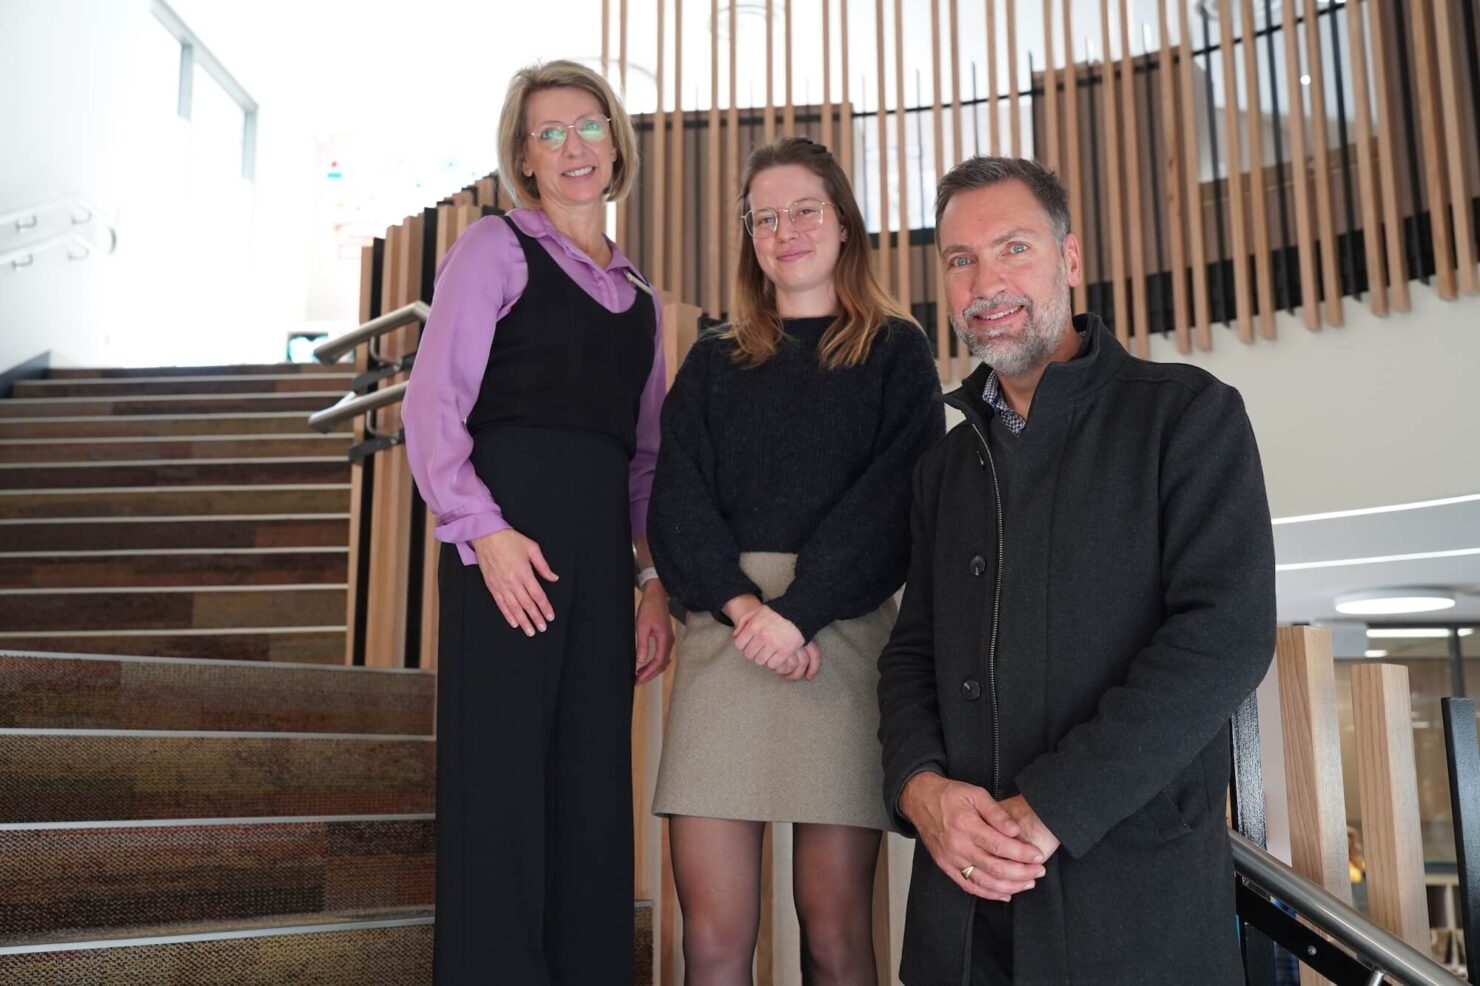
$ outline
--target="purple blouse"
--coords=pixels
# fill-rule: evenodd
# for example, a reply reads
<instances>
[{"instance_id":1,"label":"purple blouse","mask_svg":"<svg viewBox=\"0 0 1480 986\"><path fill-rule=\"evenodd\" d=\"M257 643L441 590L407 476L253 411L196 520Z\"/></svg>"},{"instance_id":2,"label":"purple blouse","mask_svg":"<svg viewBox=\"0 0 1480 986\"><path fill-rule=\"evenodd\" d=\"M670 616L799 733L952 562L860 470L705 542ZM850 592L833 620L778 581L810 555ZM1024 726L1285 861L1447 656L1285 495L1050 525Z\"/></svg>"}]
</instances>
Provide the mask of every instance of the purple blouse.
<instances>
[{"instance_id":1,"label":"purple blouse","mask_svg":"<svg viewBox=\"0 0 1480 986\"><path fill-rule=\"evenodd\" d=\"M417 486L437 522L435 538L456 545L465 566L477 563L470 540L511 527L470 461L473 443L465 422L478 397L497 324L521 296L528 282L527 264L519 240L500 217L485 217L469 227L444 257L437 272L433 307L424 329L402 408L408 459ZM614 314L632 306L637 290L625 274L637 270L614 244L610 263L603 270L554 226L544 212L534 209L516 209L508 214L521 231L539 242L567 275L590 296ZM629 471L630 515L633 539L643 537L659 442L659 414L665 387L661 304L655 296L656 324L654 361L640 400L635 452Z\"/></svg>"}]
</instances>

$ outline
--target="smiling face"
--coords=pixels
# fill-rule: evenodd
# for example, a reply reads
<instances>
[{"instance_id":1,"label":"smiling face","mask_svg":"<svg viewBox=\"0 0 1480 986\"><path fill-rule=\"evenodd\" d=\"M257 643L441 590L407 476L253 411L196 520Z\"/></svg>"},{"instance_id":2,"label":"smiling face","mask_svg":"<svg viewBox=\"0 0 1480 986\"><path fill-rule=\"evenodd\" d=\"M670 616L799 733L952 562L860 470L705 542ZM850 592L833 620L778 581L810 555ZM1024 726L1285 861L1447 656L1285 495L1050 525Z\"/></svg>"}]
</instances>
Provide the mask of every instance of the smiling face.
<instances>
[{"instance_id":1,"label":"smiling face","mask_svg":"<svg viewBox=\"0 0 1480 986\"><path fill-rule=\"evenodd\" d=\"M838 258L846 235L839 221L837 208L832 205L823 207L820 225L815 229L799 230L783 211L802 199L810 199L825 203L830 201L824 181L808 168L797 164L785 164L759 171L752 179L746 205L749 210L773 209L778 213L775 225L751 238L757 260L766 277L775 287L779 304L785 296L799 297L831 289Z\"/></svg>"},{"instance_id":2,"label":"smiling face","mask_svg":"<svg viewBox=\"0 0 1480 986\"><path fill-rule=\"evenodd\" d=\"M587 90L570 87L541 89L529 96L525 106L523 131L526 135L549 123L563 124L569 129L562 147L553 150L537 137L525 136L522 168L525 175L533 177L538 186L541 203L567 209L586 207L602 202L611 183L616 151L608 126L601 140L591 142L578 135L574 126L579 120L604 116L599 100Z\"/></svg>"},{"instance_id":3,"label":"smiling face","mask_svg":"<svg viewBox=\"0 0 1480 986\"><path fill-rule=\"evenodd\" d=\"M1070 233L1058 244L1048 215L1025 182L1015 178L953 194L942 213L938 232L946 291L954 329L973 354L1008 378L1045 367L1072 327L1069 291L1083 279L1078 242Z\"/></svg>"}]
</instances>

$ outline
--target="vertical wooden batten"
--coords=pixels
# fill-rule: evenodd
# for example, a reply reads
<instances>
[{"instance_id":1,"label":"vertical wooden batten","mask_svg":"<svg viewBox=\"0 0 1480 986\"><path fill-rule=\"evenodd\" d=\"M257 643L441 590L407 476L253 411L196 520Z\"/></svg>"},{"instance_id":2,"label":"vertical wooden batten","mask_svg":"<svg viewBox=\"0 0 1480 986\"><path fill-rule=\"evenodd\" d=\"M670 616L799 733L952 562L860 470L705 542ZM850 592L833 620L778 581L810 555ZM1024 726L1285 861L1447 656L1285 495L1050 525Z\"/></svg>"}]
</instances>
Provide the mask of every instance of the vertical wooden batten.
<instances>
[{"instance_id":1,"label":"vertical wooden batten","mask_svg":"<svg viewBox=\"0 0 1480 986\"><path fill-rule=\"evenodd\" d=\"M820 135L820 143L836 152L833 140L834 109L832 99L831 72L832 68L831 49L831 9L833 0L822 0L821 9L822 17L822 97ZM848 0L841 0L845 6Z\"/></svg>"},{"instance_id":2,"label":"vertical wooden batten","mask_svg":"<svg viewBox=\"0 0 1480 986\"><path fill-rule=\"evenodd\" d=\"M765 105L763 121L764 142L771 143L776 137L776 129L774 91L774 0L765 0Z\"/></svg>"},{"instance_id":3,"label":"vertical wooden batten","mask_svg":"<svg viewBox=\"0 0 1480 986\"><path fill-rule=\"evenodd\" d=\"M1441 132L1438 85L1435 67L1434 7L1444 4L1448 0L1433 0L1432 4L1420 1L1410 5L1411 40L1422 149L1424 188L1430 219L1430 235L1434 257L1437 292L1443 300L1455 300L1457 288L1445 174L1444 136ZM1473 208L1467 200L1463 209Z\"/></svg>"},{"instance_id":4,"label":"vertical wooden batten","mask_svg":"<svg viewBox=\"0 0 1480 986\"><path fill-rule=\"evenodd\" d=\"M1101 0L1101 29L1103 50L1101 64L1105 150L1106 192L1105 197L1111 258L1112 291L1115 334L1121 345L1129 348L1129 333L1132 317L1127 293L1126 268L1122 222L1122 198L1120 132L1114 61L1112 57L1112 34L1108 0Z\"/></svg>"},{"instance_id":5,"label":"vertical wooden batten","mask_svg":"<svg viewBox=\"0 0 1480 986\"><path fill-rule=\"evenodd\" d=\"M1354 103L1353 113L1356 133L1356 158L1365 255L1368 275L1369 308L1374 315L1382 316L1388 313L1388 289L1383 267L1382 241L1379 235L1379 200L1366 53L1366 38L1362 3L1349 3L1346 10Z\"/></svg>"},{"instance_id":6,"label":"vertical wooden batten","mask_svg":"<svg viewBox=\"0 0 1480 986\"><path fill-rule=\"evenodd\" d=\"M944 161L943 109L941 93L942 77L940 62L940 0L931 0L931 36L933 97L932 108L934 165L937 180L944 175L946 168ZM951 366L948 309L942 272L939 264L935 262L935 251L927 246L926 251L928 277L934 281L937 344L936 355L938 373L942 381L949 381ZM923 213L932 214L927 200L921 203Z\"/></svg>"},{"instance_id":7,"label":"vertical wooden batten","mask_svg":"<svg viewBox=\"0 0 1480 986\"><path fill-rule=\"evenodd\" d=\"M1043 0L1042 11L1044 23L1044 114L1045 140L1043 148L1035 148L1036 155L1047 167L1060 172L1059 125L1059 100L1057 70L1054 49L1054 0Z\"/></svg>"},{"instance_id":8,"label":"vertical wooden batten","mask_svg":"<svg viewBox=\"0 0 1480 986\"><path fill-rule=\"evenodd\" d=\"M1212 348L1210 299L1207 274L1205 226L1197 139L1196 106L1196 80L1193 69L1192 29L1189 6L1179 1L1176 5L1180 12L1179 27L1178 85L1184 170L1183 174L1185 211L1187 216L1189 264L1191 268L1192 298L1192 324L1194 341L1199 349L1208 350Z\"/></svg>"},{"instance_id":9,"label":"vertical wooden batten","mask_svg":"<svg viewBox=\"0 0 1480 986\"><path fill-rule=\"evenodd\" d=\"M784 38L783 54L784 58L784 99L783 120L785 136L796 136L796 123L793 90L793 44L792 21L792 0L783 0Z\"/></svg>"},{"instance_id":10,"label":"vertical wooden batten","mask_svg":"<svg viewBox=\"0 0 1480 986\"><path fill-rule=\"evenodd\" d=\"M896 122L896 148L898 175L899 221L896 258L898 267L896 289L899 297L909 308L912 299L911 284L912 249L910 243L908 147L905 89L903 26L903 0L893 0L894 5Z\"/></svg>"},{"instance_id":11,"label":"vertical wooden batten","mask_svg":"<svg viewBox=\"0 0 1480 986\"><path fill-rule=\"evenodd\" d=\"M1015 6L1015 0L1005 0L1004 17L1006 24L1007 59L1008 77L1008 99L1010 151L1012 157L1022 157L1022 130L1019 77L1019 55L1017 47L1017 22Z\"/></svg>"},{"instance_id":12,"label":"vertical wooden batten","mask_svg":"<svg viewBox=\"0 0 1480 986\"><path fill-rule=\"evenodd\" d=\"M1303 324L1313 330L1321 328L1321 311L1319 301L1320 282L1316 271L1316 251L1312 225L1310 179L1307 156L1304 101L1299 85L1290 85L1290 104L1287 115L1289 134L1292 203L1295 216ZM1283 4L1283 33L1287 79L1296 80L1301 78L1300 40L1296 4L1290 0Z\"/></svg>"},{"instance_id":13,"label":"vertical wooden batten","mask_svg":"<svg viewBox=\"0 0 1480 986\"><path fill-rule=\"evenodd\" d=\"M1173 320L1175 344L1179 352L1185 354L1191 351L1185 256L1181 146L1178 141L1178 109L1176 101L1176 78L1170 34L1167 0L1158 0L1158 22L1160 42L1158 59L1161 130L1162 138L1161 161L1166 177L1167 222L1169 234L1169 267L1173 301Z\"/></svg>"},{"instance_id":14,"label":"vertical wooden batten","mask_svg":"<svg viewBox=\"0 0 1480 986\"><path fill-rule=\"evenodd\" d=\"M1068 190L1072 229L1079 238L1085 236L1084 202L1085 198L1080 160L1079 127L1078 64L1074 55L1072 6L1075 0L1062 0L1063 32L1065 59L1065 91L1064 112L1065 129L1064 180ZM1087 281L1083 277L1080 284L1073 288L1073 309L1078 313L1088 309Z\"/></svg>"},{"instance_id":15,"label":"vertical wooden batten","mask_svg":"<svg viewBox=\"0 0 1480 986\"><path fill-rule=\"evenodd\" d=\"M648 274L653 284L661 291L670 287L666 266L667 221L666 216L666 169L667 121L665 107L665 19L667 0L657 0L657 31L656 78L657 104L653 114L652 163L653 178L650 186L652 190L651 217L651 243L647 244L649 263Z\"/></svg>"},{"instance_id":16,"label":"vertical wooden batten","mask_svg":"<svg viewBox=\"0 0 1480 986\"><path fill-rule=\"evenodd\" d=\"M1459 289L1467 294L1480 290L1480 278L1477 274L1474 223L1468 170L1465 159L1465 126L1461 117L1463 85L1459 77L1454 47L1463 31L1454 25L1450 4L1445 0L1438 0L1433 7L1439 86L1442 104L1443 137L1446 149L1450 200L1453 205L1454 247ZM1471 99L1480 99L1480 93L1473 93Z\"/></svg>"},{"instance_id":17,"label":"vertical wooden batten","mask_svg":"<svg viewBox=\"0 0 1480 986\"><path fill-rule=\"evenodd\" d=\"M688 296L685 281L685 257L687 253L686 218L691 205L684 185L685 155L685 115L682 103L683 61L683 9L685 0L674 0L674 104L672 120L670 177L667 192L670 202L667 212L669 221L668 243L670 255L666 267L665 287L681 299ZM665 194L660 187L659 196Z\"/></svg>"},{"instance_id":18,"label":"vertical wooden batten","mask_svg":"<svg viewBox=\"0 0 1480 986\"><path fill-rule=\"evenodd\" d=\"M1344 323L1333 196L1325 98L1325 78L1316 0L1305 0L1303 25L1306 37L1307 74L1310 78L1311 116L1311 137L1315 174L1315 205L1320 246L1323 300L1323 318L1327 324L1338 326Z\"/></svg>"},{"instance_id":19,"label":"vertical wooden batten","mask_svg":"<svg viewBox=\"0 0 1480 986\"><path fill-rule=\"evenodd\" d=\"M891 266L890 229L890 203L888 175L888 120L887 111L885 35L886 29L885 0L875 0L877 55L877 120L878 189L880 206L877 260L881 282L886 290L890 289L894 280Z\"/></svg>"},{"instance_id":20,"label":"vertical wooden batten","mask_svg":"<svg viewBox=\"0 0 1480 986\"><path fill-rule=\"evenodd\" d=\"M1228 192L1231 259L1234 274L1235 316L1238 338L1244 342L1252 342L1254 337L1252 318L1252 296L1249 278L1249 253L1247 241L1247 214L1242 173L1237 70L1235 51L1234 0L1223 0L1219 5L1220 45L1219 54L1224 82L1227 173L1226 184Z\"/></svg>"},{"instance_id":21,"label":"vertical wooden batten","mask_svg":"<svg viewBox=\"0 0 1480 986\"><path fill-rule=\"evenodd\" d=\"M1268 214L1268 186L1263 159L1263 117L1259 73L1258 36L1255 26L1253 0L1242 0L1241 13L1243 28L1244 71L1249 181L1249 201L1253 246L1253 255L1259 336L1272 340L1276 334L1274 294L1271 261L1271 243Z\"/></svg>"},{"instance_id":22,"label":"vertical wooden batten","mask_svg":"<svg viewBox=\"0 0 1480 986\"><path fill-rule=\"evenodd\" d=\"M988 129L989 139L988 146L990 155L998 155L1002 153L1000 138L999 86L1000 81L997 69L997 56L998 42L995 26L997 0L985 0L985 30L986 52L985 67L988 104Z\"/></svg>"},{"instance_id":23,"label":"vertical wooden batten","mask_svg":"<svg viewBox=\"0 0 1480 986\"><path fill-rule=\"evenodd\" d=\"M724 240L720 216L721 160L719 93L719 61L718 0L710 0L710 106L707 119L704 195L705 229L710 232L702 246L704 253L704 276L702 292L706 314L718 318L722 310L721 283L721 246Z\"/></svg>"},{"instance_id":24,"label":"vertical wooden batten","mask_svg":"<svg viewBox=\"0 0 1480 986\"><path fill-rule=\"evenodd\" d=\"M728 0L728 99L726 117L725 149L727 202L721 211L722 224L717 235L724 243L721 279L722 294L725 312L731 312L733 284L731 272L737 265L740 250L745 249L743 224L739 220L739 193L740 187L739 120L737 86L737 35L738 31L737 0Z\"/></svg>"},{"instance_id":25,"label":"vertical wooden batten","mask_svg":"<svg viewBox=\"0 0 1480 986\"><path fill-rule=\"evenodd\" d=\"M1140 139L1136 98L1136 65L1131 42L1129 0L1120 0L1120 17L1122 56L1121 92L1123 119L1123 132L1130 259L1131 319L1127 331L1134 336L1134 350L1142 359L1150 356L1147 296L1147 275L1144 238L1146 225L1142 209L1142 170L1140 158Z\"/></svg>"},{"instance_id":26,"label":"vertical wooden batten","mask_svg":"<svg viewBox=\"0 0 1480 986\"><path fill-rule=\"evenodd\" d=\"M1373 97L1377 126L1376 148L1381 195L1389 303L1392 310L1407 311L1410 306L1409 279L1398 203L1396 149L1394 136L1395 118L1391 102L1393 94L1386 45L1378 42L1388 28L1387 0L1366 0L1371 42Z\"/></svg>"}]
</instances>

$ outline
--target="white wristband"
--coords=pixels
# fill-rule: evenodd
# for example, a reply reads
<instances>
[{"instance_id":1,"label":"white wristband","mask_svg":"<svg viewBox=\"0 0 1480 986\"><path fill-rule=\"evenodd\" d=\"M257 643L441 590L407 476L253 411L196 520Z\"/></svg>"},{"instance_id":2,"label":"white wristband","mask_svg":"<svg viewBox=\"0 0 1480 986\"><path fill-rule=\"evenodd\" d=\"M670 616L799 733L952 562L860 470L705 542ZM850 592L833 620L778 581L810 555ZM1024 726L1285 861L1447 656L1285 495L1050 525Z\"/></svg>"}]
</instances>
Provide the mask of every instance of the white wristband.
<instances>
[{"instance_id":1,"label":"white wristband","mask_svg":"<svg viewBox=\"0 0 1480 986\"><path fill-rule=\"evenodd\" d=\"M654 579L658 578L658 572L654 566L649 566L640 570L636 576L636 586L640 590L644 587L646 583Z\"/></svg>"}]
</instances>

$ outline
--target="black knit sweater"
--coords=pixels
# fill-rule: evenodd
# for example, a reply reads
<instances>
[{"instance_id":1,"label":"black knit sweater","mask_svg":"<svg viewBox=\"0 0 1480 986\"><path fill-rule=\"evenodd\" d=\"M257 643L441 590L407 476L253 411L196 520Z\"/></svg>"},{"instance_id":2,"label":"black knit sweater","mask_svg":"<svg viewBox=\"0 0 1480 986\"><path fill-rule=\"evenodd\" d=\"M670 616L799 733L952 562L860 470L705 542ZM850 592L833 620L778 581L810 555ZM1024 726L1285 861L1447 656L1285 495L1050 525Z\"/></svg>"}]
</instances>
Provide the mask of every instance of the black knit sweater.
<instances>
[{"instance_id":1,"label":"black knit sweater","mask_svg":"<svg viewBox=\"0 0 1480 986\"><path fill-rule=\"evenodd\" d=\"M918 457L944 433L943 407L935 363L923 333L911 323L891 322L860 365L827 371L818 364L817 344L832 318L785 319L785 336L776 354L757 368L739 365L717 330L696 341L677 375L661 414L662 438L650 506L648 536L655 563L670 596L690 610L715 612L736 595L762 593L739 569L741 551L796 553L795 582L769 605L797 626L807 641L834 620L860 617L878 607L902 585L908 562L910 477Z\"/></svg>"}]
</instances>

